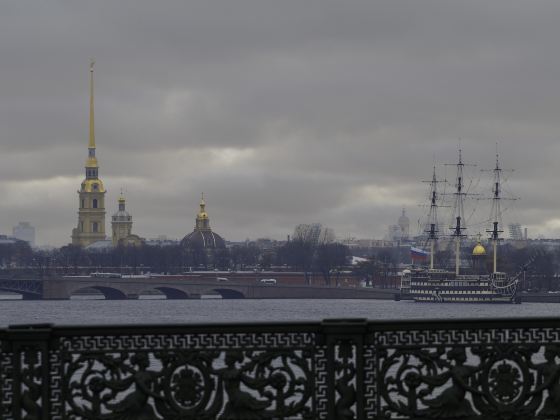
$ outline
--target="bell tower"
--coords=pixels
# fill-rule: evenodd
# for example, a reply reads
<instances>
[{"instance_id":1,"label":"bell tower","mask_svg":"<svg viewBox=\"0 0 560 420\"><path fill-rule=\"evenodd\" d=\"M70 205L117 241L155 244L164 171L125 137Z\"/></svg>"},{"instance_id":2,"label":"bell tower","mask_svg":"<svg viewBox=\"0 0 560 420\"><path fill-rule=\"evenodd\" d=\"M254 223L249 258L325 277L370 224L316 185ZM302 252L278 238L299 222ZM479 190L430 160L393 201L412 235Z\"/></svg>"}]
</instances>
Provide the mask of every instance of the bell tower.
<instances>
[{"instance_id":1,"label":"bell tower","mask_svg":"<svg viewBox=\"0 0 560 420\"><path fill-rule=\"evenodd\" d=\"M122 192L118 200L118 210L112 217L112 241L114 246L116 246L121 242L125 240L131 236L132 222L132 218L130 214L126 211L125 200L123 193Z\"/></svg>"},{"instance_id":2,"label":"bell tower","mask_svg":"<svg viewBox=\"0 0 560 420\"><path fill-rule=\"evenodd\" d=\"M96 149L94 127L94 87L93 70L94 62L92 61L90 65L90 103L88 155L85 167L85 178L78 193L79 197L78 226L72 230L72 245L86 246L94 242L105 240L105 209L104 202L106 190L105 190L102 182L98 177L98 172L99 168L95 153Z\"/></svg>"}]
</instances>

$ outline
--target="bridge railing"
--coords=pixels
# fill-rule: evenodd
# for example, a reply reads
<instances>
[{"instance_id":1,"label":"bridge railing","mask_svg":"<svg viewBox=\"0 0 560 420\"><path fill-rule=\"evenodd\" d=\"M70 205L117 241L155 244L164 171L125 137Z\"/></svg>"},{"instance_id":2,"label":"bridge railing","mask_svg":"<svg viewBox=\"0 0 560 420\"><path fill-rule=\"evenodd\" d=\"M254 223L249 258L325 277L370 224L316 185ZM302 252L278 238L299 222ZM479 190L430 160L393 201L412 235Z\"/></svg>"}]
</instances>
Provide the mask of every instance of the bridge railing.
<instances>
[{"instance_id":1,"label":"bridge railing","mask_svg":"<svg viewBox=\"0 0 560 420\"><path fill-rule=\"evenodd\" d=\"M136 326L58 327L49 325L15 326L0 331L0 397L1 419L346 419L560 419L560 321L556 319L524 319L374 322L358 319L345 319L310 323Z\"/></svg>"}]
</instances>

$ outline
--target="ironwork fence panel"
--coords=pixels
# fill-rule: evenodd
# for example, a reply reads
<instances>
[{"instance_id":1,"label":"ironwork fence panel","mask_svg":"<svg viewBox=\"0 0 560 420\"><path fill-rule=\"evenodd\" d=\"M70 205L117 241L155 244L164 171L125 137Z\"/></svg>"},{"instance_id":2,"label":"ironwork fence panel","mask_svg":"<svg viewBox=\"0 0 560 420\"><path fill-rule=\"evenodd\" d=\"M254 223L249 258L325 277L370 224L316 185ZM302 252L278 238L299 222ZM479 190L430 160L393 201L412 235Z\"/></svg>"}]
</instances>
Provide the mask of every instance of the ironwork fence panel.
<instances>
[{"instance_id":1,"label":"ironwork fence panel","mask_svg":"<svg viewBox=\"0 0 560 420\"><path fill-rule=\"evenodd\" d=\"M534 319L370 322L359 318L310 323L159 326L55 327L50 325L16 326L0 331L0 415L2 419L141 419L314 419L512 419L560 419L560 321L555 319Z\"/></svg>"}]
</instances>

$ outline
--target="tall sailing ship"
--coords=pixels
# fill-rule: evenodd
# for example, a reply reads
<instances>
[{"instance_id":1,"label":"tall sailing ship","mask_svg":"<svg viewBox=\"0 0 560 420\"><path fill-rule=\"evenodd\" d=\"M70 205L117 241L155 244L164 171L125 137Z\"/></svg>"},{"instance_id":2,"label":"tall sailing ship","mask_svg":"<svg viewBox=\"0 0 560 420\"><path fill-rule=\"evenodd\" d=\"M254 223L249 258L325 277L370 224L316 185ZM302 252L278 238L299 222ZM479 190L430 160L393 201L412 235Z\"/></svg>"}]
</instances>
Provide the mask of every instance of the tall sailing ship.
<instances>
[{"instance_id":1,"label":"tall sailing ship","mask_svg":"<svg viewBox=\"0 0 560 420\"><path fill-rule=\"evenodd\" d=\"M463 173L464 166L460 149L457 170L454 196L453 215L454 225L450 228L452 232L451 238L455 245L455 271L435 268L434 257L438 235L438 227L437 216L439 200L437 186L439 181L436 179L435 166L430 191L430 207L426 232L430 246L429 261L429 268L414 267L403 271L401 279L401 296L413 299L418 302L450 302L473 303L518 303L516 295L519 276L509 277L506 273L498 271L497 264L497 254L500 231L501 210L500 206L502 169L496 153L496 165L493 172L491 227L488 231L493 253L493 269L491 273L484 273L486 266L484 259L486 252L479 240L473 251L473 256L480 261L472 267L470 274L461 274L461 243L465 235L464 211L463 204L465 195Z\"/></svg>"}]
</instances>

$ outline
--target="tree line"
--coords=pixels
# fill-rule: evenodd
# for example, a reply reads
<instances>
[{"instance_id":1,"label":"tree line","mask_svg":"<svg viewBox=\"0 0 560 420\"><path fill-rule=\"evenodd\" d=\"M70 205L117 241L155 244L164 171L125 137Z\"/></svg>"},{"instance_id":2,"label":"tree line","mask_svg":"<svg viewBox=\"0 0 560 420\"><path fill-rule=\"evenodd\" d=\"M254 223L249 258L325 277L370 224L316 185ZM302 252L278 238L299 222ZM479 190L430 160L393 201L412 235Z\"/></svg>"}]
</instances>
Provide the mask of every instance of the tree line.
<instances>
[{"instance_id":1,"label":"tree line","mask_svg":"<svg viewBox=\"0 0 560 420\"><path fill-rule=\"evenodd\" d=\"M120 246L103 249L89 250L79 246L69 245L50 250L33 250L26 242L20 241L13 244L0 244L0 267L5 273L9 272L45 276L57 274L70 275L82 275L94 271L122 272L126 274L137 274L146 272L176 274L200 270L225 270L242 271L250 269L304 271L308 280L312 274L320 273L326 285L331 285L341 271L348 266L349 249L340 243L310 243L297 238L274 249L264 249L251 242L222 249L209 250L198 247L184 247L180 245L158 245Z\"/></svg>"},{"instance_id":2,"label":"tree line","mask_svg":"<svg viewBox=\"0 0 560 420\"><path fill-rule=\"evenodd\" d=\"M324 238L311 237L306 231L294 235L289 241L272 248L263 248L252 242L234 245L228 248L214 250L211 255L203 248L185 248L180 245L164 245L119 246L100 250L90 250L71 245L49 250L34 250L24 241L0 244L0 271L5 275L37 276L62 275L83 275L93 271L114 271L126 274L138 274L144 272L177 274L200 270L225 270L242 271L255 269L303 272L307 281L311 283L311 278L321 278L325 285L338 286L342 274L353 276L367 286L398 288L400 283L399 272L409 260L407 247L352 250L342 243ZM520 275L521 289L536 291L560 291L560 248L549 249L537 244L519 249L506 244L501 246L498 261L500 271ZM437 261L450 268L453 260L447 251L440 251L436 256ZM364 256L363 260L352 266L351 253ZM489 271L492 266L492 258L489 254L484 261Z\"/></svg>"}]
</instances>

